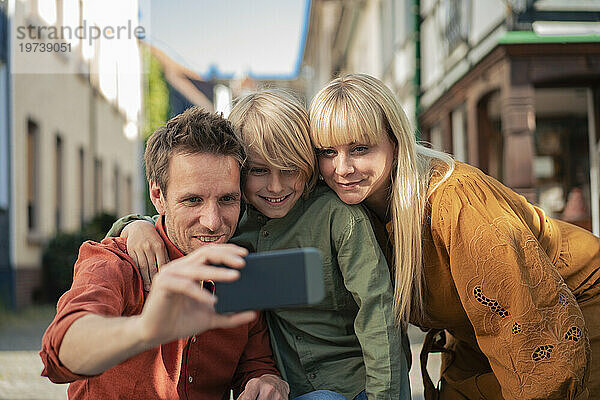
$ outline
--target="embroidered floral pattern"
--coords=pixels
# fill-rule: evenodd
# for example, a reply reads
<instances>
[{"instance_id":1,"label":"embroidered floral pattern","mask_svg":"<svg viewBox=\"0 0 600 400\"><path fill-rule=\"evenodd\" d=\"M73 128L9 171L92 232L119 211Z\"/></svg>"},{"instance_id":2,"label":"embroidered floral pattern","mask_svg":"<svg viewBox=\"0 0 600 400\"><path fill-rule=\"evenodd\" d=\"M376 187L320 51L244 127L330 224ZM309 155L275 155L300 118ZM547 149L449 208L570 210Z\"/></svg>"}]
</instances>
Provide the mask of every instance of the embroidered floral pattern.
<instances>
[{"instance_id":1,"label":"embroidered floral pattern","mask_svg":"<svg viewBox=\"0 0 600 400\"><path fill-rule=\"evenodd\" d=\"M535 350L532 355L532 358L534 361L538 361L550 359L552 351L553 351L554 347L553 345L545 345L541 346L538 346Z\"/></svg>"},{"instance_id":2,"label":"embroidered floral pattern","mask_svg":"<svg viewBox=\"0 0 600 400\"><path fill-rule=\"evenodd\" d=\"M500 378L501 384L516 398L526 397L525 394L552 387L558 377L548 371L561 371L561 376L582 377L586 358L589 354L589 342L584 339L584 320L573 295L535 237L510 218L502 216L476 227L473 231L469 230L470 239L465 245L465 250L455 249L458 254L465 254L461 269L455 279L466 278L463 282L468 298L473 302L464 304L484 353L493 358L492 366L506 370ZM476 218L465 213L463 208L461 216L472 221Z\"/></svg>"},{"instance_id":3,"label":"embroidered floral pattern","mask_svg":"<svg viewBox=\"0 0 600 400\"><path fill-rule=\"evenodd\" d=\"M518 334L522 332L522 328L520 324L516 322L515 322L512 327L512 334L514 335Z\"/></svg>"},{"instance_id":4,"label":"embroidered floral pattern","mask_svg":"<svg viewBox=\"0 0 600 400\"><path fill-rule=\"evenodd\" d=\"M582 332L581 329L575 326L572 326L567 332L564 336L565 340L569 340L574 342L578 342L582 336Z\"/></svg>"},{"instance_id":5,"label":"embroidered floral pattern","mask_svg":"<svg viewBox=\"0 0 600 400\"><path fill-rule=\"evenodd\" d=\"M476 286L474 289L474 294L477 301L484 305L488 306L492 312L498 315L503 319L511 314L505 308L500 306L497 300L491 299L486 297L482 292L481 286Z\"/></svg>"},{"instance_id":6,"label":"embroidered floral pattern","mask_svg":"<svg viewBox=\"0 0 600 400\"><path fill-rule=\"evenodd\" d=\"M559 295L559 299L558 301L561 306L565 306L569 304L568 298L563 294L561 292Z\"/></svg>"}]
</instances>

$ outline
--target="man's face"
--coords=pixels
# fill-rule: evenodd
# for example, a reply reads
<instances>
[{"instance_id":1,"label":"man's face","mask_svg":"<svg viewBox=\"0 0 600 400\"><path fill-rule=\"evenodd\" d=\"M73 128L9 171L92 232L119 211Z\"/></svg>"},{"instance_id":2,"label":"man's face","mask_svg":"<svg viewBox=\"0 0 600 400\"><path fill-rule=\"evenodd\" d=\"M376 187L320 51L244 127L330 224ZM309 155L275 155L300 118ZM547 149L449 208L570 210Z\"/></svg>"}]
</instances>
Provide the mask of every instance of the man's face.
<instances>
[{"instance_id":1,"label":"man's face","mask_svg":"<svg viewBox=\"0 0 600 400\"><path fill-rule=\"evenodd\" d=\"M240 169L235 157L201 153L199 154L176 154L171 157L168 170L169 175L166 196L154 181L150 182L151 199L160 214L165 215L166 232L169 238L184 255L204 245L227 242L235 232L240 210Z\"/></svg>"}]
</instances>

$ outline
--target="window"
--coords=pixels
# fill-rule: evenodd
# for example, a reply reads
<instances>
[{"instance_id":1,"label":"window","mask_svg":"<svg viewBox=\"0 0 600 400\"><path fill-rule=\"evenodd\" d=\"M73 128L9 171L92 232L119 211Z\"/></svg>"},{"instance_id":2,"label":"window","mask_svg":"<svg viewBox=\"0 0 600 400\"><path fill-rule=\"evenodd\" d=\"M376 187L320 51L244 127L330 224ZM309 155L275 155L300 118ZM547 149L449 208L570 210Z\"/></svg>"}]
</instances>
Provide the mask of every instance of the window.
<instances>
[{"instance_id":1,"label":"window","mask_svg":"<svg viewBox=\"0 0 600 400\"><path fill-rule=\"evenodd\" d=\"M121 207L120 200L120 175L119 166L115 164L113 174L114 196L114 208L115 214L120 215L120 205Z\"/></svg>"},{"instance_id":2,"label":"window","mask_svg":"<svg viewBox=\"0 0 600 400\"><path fill-rule=\"evenodd\" d=\"M27 124L26 155L27 181L27 225L29 231L37 231L39 227L39 198L38 194L39 188L39 150L38 146L39 136L39 129L37 124L29 118Z\"/></svg>"},{"instance_id":3,"label":"window","mask_svg":"<svg viewBox=\"0 0 600 400\"><path fill-rule=\"evenodd\" d=\"M382 64L384 72L388 67L392 60L394 52L394 38L393 15L393 6L391 0L382 0L380 4L380 19L381 23L380 27L381 31L381 44Z\"/></svg>"},{"instance_id":4,"label":"window","mask_svg":"<svg viewBox=\"0 0 600 400\"><path fill-rule=\"evenodd\" d=\"M61 230L63 222L62 220L63 216L62 210L63 202L63 186L64 188L63 179L64 170L63 167L63 141L60 135L56 135L55 154L55 228L56 232Z\"/></svg>"},{"instance_id":5,"label":"window","mask_svg":"<svg viewBox=\"0 0 600 400\"><path fill-rule=\"evenodd\" d=\"M124 213L132 212L133 210L132 200L133 194L132 179L130 175L129 174L126 178L125 183L125 194L124 192L125 197L124 206L125 208Z\"/></svg>"},{"instance_id":6,"label":"window","mask_svg":"<svg viewBox=\"0 0 600 400\"><path fill-rule=\"evenodd\" d=\"M94 186L93 190L94 194L94 213L97 214L101 212L103 208L102 199L103 174L102 169L102 160L95 158L94 161Z\"/></svg>"},{"instance_id":7,"label":"window","mask_svg":"<svg viewBox=\"0 0 600 400\"><path fill-rule=\"evenodd\" d=\"M79 208L79 212L80 226L83 227L85 220L85 152L82 146L81 148L80 146L78 154L78 186Z\"/></svg>"},{"instance_id":8,"label":"window","mask_svg":"<svg viewBox=\"0 0 600 400\"><path fill-rule=\"evenodd\" d=\"M446 20L445 35L448 54L450 53L460 44L467 40L469 28L468 24L469 12L469 5L467 0L446 0Z\"/></svg>"}]
</instances>

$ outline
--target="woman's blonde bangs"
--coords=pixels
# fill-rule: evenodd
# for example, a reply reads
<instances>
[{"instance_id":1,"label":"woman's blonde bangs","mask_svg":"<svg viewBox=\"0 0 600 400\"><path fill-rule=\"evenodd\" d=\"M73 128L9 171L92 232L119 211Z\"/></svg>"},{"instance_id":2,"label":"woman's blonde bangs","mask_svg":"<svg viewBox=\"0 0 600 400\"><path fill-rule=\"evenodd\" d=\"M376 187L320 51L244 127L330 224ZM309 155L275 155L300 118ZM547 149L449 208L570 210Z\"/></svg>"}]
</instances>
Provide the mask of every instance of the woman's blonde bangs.
<instances>
[{"instance_id":1,"label":"woman's blonde bangs","mask_svg":"<svg viewBox=\"0 0 600 400\"><path fill-rule=\"evenodd\" d=\"M376 103L370 101L369 96L360 96L356 92L349 93L345 88L343 82L334 82L319 92L311 104L310 111L311 137L315 146L319 148L330 147L354 143L373 145L380 143L386 130L382 111Z\"/></svg>"}]
</instances>

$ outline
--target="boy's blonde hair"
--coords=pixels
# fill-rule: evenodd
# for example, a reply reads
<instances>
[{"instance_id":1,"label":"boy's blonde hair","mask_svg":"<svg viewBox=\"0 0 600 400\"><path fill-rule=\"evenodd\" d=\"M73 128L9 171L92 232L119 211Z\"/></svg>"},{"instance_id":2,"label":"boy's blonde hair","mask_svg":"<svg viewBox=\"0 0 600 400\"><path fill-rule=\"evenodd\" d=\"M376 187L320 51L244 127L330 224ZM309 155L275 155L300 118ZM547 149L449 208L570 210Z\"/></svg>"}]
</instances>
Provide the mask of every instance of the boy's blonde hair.
<instances>
[{"instance_id":1,"label":"boy's blonde hair","mask_svg":"<svg viewBox=\"0 0 600 400\"><path fill-rule=\"evenodd\" d=\"M422 317L424 288L422 250L422 232L428 195L453 172L454 162L449 155L429 149L417 144L414 133L404 112L390 89L377 79L363 74L348 74L335 79L318 92L310 107L311 136L316 147L329 147L354 142L372 145L380 143L386 134L396 146L396 163L391 175L390 207L393 228L394 258L394 305L397 321L407 323L411 314ZM441 165L444 177L433 187L429 187L430 178L439 171Z\"/></svg>"},{"instance_id":2,"label":"boy's blonde hair","mask_svg":"<svg viewBox=\"0 0 600 400\"><path fill-rule=\"evenodd\" d=\"M255 152L271 165L281 170L298 169L306 181L304 195L308 194L315 186L318 176L316 155L310 140L308 114L305 107L295 96L288 92L280 89L264 89L238 98L228 118L233 125L236 133L244 144L248 153Z\"/></svg>"}]
</instances>

